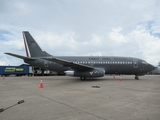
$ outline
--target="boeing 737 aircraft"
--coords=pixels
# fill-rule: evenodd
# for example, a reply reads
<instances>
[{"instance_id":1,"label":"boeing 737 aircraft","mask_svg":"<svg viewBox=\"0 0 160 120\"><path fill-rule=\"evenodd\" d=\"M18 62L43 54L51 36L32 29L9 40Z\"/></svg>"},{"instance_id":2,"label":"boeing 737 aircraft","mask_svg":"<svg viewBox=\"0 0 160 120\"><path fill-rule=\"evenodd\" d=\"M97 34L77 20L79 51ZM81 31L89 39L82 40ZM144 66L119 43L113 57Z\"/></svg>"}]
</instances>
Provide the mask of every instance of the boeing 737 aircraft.
<instances>
[{"instance_id":1,"label":"boeing 737 aircraft","mask_svg":"<svg viewBox=\"0 0 160 120\"><path fill-rule=\"evenodd\" d=\"M24 60L24 62L29 64L33 66L37 66L44 69L52 70L58 72L64 72L68 75L71 75L76 77L80 77L81 80L85 80L87 76L88 77L102 77L106 74L118 74L135 75L135 79L139 79L138 75L139 76L144 75L148 72L149 72L156 68L152 65L143 60L137 58L129 57L120 57L114 56L116 57L110 56L64 56L53 56L42 50L40 47L28 31L23 31L25 32L22 32L24 40L24 42L26 53L27 56L23 56L11 53L4 53Z\"/></svg>"}]
</instances>

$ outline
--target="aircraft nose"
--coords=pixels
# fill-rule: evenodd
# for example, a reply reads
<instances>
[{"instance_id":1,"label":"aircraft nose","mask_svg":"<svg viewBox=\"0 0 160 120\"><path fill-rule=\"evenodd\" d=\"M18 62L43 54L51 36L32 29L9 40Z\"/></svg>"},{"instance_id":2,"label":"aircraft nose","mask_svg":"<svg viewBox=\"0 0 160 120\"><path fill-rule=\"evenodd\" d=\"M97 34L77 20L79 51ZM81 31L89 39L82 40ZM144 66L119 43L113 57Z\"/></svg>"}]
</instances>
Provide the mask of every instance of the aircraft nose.
<instances>
[{"instance_id":1,"label":"aircraft nose","mask_svg":"<svg viewBox=\"0 0 160 120\"><path fill-rule=\"evenodd\" d=\"M155 69L156 69L156 67L150 64L149 65L149 70L151 71Z\"/></svg>"}]
</instances>

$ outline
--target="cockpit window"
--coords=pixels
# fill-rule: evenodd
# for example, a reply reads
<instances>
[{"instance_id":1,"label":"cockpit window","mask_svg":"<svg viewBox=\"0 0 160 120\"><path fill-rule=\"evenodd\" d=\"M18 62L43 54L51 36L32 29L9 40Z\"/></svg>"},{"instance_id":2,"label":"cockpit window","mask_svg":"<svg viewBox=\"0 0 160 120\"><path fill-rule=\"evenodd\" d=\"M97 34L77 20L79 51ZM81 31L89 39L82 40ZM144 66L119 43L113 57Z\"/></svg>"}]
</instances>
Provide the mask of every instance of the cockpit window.
<instances>
[{"instance_id":1,"label":"cockpit window","mask_svg":"<svg viewBox=\"0 0 160 120\"><path fill-rule=\"evenodd\" d=\"M145 61L142 61L143 64L149 64Z\"/></svg>"}]
</instances>

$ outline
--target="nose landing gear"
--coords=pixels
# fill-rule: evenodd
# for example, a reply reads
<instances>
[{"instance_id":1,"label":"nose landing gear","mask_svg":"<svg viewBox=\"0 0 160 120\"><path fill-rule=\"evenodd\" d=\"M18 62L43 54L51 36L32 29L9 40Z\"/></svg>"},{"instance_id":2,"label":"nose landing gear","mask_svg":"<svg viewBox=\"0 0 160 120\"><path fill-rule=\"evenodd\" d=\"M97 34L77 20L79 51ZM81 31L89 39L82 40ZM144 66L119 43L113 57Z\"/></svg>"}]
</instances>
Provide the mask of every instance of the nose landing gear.
<instances>
[{"instance_id":1,"label":"nose landing gear","mask_svg":"<svg viewBox=\"0 0 160 120\"><path fill-rule=\"evenodd\" d=\"M86 78L87 77L80 77L81 81L84 81Z\"/></svg>"}]
</instances>

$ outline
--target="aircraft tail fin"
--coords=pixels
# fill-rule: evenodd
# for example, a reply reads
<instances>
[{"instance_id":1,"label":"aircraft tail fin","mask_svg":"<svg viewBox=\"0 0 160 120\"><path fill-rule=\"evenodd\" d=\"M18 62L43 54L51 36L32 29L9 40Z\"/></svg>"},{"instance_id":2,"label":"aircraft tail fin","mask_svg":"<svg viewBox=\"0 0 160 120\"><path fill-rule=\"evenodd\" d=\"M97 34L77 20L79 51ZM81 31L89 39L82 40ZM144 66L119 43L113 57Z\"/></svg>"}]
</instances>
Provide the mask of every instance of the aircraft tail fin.
<instances>
[{"instance_id":1,"label":"aircraft tail fin","mask_svg":"<svg viewBox=\"0 0 160 120\"><path fill-rule=\"evenodd\" d=\"M29 57L46 57L51 56L51 55L41 49L40 47L34 39L30 34L28 31L24 31L22 32L23 36L24 42L26 52L26 56Z\"/></svg>"}]
</instances>

